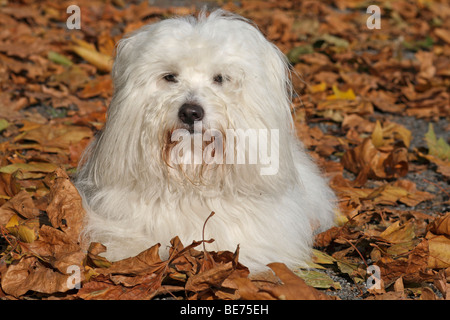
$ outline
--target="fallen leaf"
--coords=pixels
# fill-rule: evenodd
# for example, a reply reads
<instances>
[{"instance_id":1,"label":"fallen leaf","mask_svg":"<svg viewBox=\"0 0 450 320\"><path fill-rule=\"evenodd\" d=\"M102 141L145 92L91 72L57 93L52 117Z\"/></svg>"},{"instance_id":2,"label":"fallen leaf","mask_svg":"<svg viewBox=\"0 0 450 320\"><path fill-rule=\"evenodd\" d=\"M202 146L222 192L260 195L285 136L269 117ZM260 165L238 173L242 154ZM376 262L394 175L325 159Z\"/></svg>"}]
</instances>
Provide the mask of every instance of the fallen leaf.
<instances>
[{"instance_id":1,"label":"fallen leaf","mask_svg":"<svg viewBox=\"0 0 450 320\"><path fill-rule=\"evenodd\" d=\"M49 51L48 54L48 59L54 62L65 66L69 66L73 65L73 62L67 57L63 55L53 51Z\"/></svg>"},{"instance_id":2,"label":"fallen leaf","mask_svg":"<svg viewBox=\"0 0 450 320\"><path fill-rule=\"evenodd\" d=\"M234 270L232 262L229 262L225 264L219 264L212 268L197 274L190 277L186 283L185 289L189 291L197 292L209 289L211 287L220 287L227 277L231 275Z\"/></svg>"},{"instance_id":3,"label":"fallen leaf","mask_svg":"<svg viewBox=\"0 0 450 320\"><path fill-rule=\"evenodd\" d=\"M450 44L450 32L448 30L441 28L437 28L435 29L434 30L434 34L441 39L447 43Z\"/></svg>"},{"instance_id":4,"label":"fallen leaf","mask_svg":"<svg viewBox=\"0 0 450 320\"><path fill-rule=\"evenodd\" d=\"M436 218L433 222L429 224L429 228L428 228L433 234L450 236L450 212L446 212L443 216Z\"/></svg>"},{"instance_id":5,"label":"fallen leaf","mask_svg":"<svg viewBox=\"0 0 450 320\"><path fill-rule=\"evenodd\" d=\"M357 185L362 185L370 178L380 179L404 177L408 171L408 167L407 150L402 147L397 147L386 152L377 149L370 138L366 138L361 144L354 148L345 152L341 160L341 162L346 169L358 175L355 181Z\"/></svg>"},{"instance_id":6,"label":"fallen leaf","mask_svg":"<svg viewBox=\"0 0 450 320\"><path fill-rule=\"evenodd\" d=\"M42 148L43 153L48 149L54 152L58 152L59 149L66 150L73 144L77 144L84 139L90 139L93 135L91 130L89 128L70 125L56 124L58 125L44 125L24 132L15 138L15 141L25 140L30 141L36 141Z\"/></svg>"},{"instance_id":7,"label":"fallen leaf","mask_svg":"<svg viewBox=\"0 0 450 320\"><path fill-rule=\"evenodd\" d=\"M11 174L19 170L26 172L50 173L57 169L59 167L56 165L51 163L35 162L30 162L28 163L16 163L5 166L0 168L0 172L5 173Z\"/></svg>"},{"instance_id":8,"label":"fallen leaf","mask_svg":"<svg viewBox=\"0 0 450 320\"><path fill-rule=\"evenodd\" d=\"M15 297L19 297L30 291L52 294L59 292L65 292L71 289L68 285L68 281L71 275L63 274L48 268L42 265L36 257L24 257L19 262L8 267L6 271L2 273L1 282L2 291Z\"/></svg>"},{"instance_id":9,"label":"fallen leaf","mask_svg":"<svg viewBox=\"0 0 450 320\"><path fill-rule=\"evenodd\" d=\"M10 123L5 119L0 119L0 132L1 132L7 128L9 127Z\"/></svg>"},{"instance_id":10,"label":"fallen leaf","mask_svg":"<svg viewBox=\"0 0 450 320\"><path fill-rule=\"evenodd\" d=\"M297 276L304 280L307 285L315 288L322 289L326 289L333 288L337 290L341 289L341 285L333 280L325 273L313 270L303 270L293 271Z\"/></svg>"},{"instance_id":11,"label":"fallen leaf","mask_svg":"<svg viewBox=\"0 0 450 320\"><path fill-rule=\"evenodd\" d=\"M420 300L438 300L438 298L431 288L427 287L423 287L422 290L420 298Z\"/></svg>"},{"instance_id":12,"label":"fallen leaf","mask_svg":"<svg viewBox=\"0 0 450 320\"><path fill-rule=\"evenodd\" d=\"M380 237L389 242L394 243L408 242L415 238L415 225L413 221L409 220L406 224L401 225L399 220L390 225L387 229L382 232L379 236Z\"/></svg>"},{"instance_id":13,"label":"fallen leaf","mask_svg":"<svg viewBox=\"0 0 450 320\"><path fill-rule=\"evenodd\" d=\"M435 269L446 268L450 267L450 239L443 235L439 235L435 236L430 233L427 236L429 248L429 252L428 267L431 269Z\"/></svg>"},{"instance_id":14,"label":"fallen leaf","mask_svg":"<svg viewBox=\"0 0 450 320\"><path fill-rule=\"evenodd\" d=\"M329 299L326 295L309 286L301 279L290 270L284 264L280 263L271 263L268 265L282 281L282 285L269 288L266 288L265 291L270 293L270 294L278 299L283 300L325 300Z\"/></svg>"},{"instance_id":15,"label":"fallen leaf","mask_svg":"<svg viewBox=\"0 0 450 320\"><path fill-rule=\"evenodd\" d=\"M357 98L356 97L352 89L348 89L347 91L340 91L337 85L333 85L332 87L333 91L334 94L327 97L327 100L354 100Z\"/></svg>"},{"instance_id":16,"label":"fallen leaf","mask_svg":"<svg viewBox=\"0 0 450 320\"><path fill-rule=\"evenodd\" d=\"M248 278L239 277L233 280L233 281L237 288L240 298L244 300L276 300L276 298L268 292L264 291L264 287L268 287L269 285L264 286L261 288L259 287L253 282Z\"/></svg>"},{"instance_id":17,"label":"fallen leaf","mask_svg":"<svg viewBox=\"0 0 450 320\"><path fill-rule=\"evenodd\" d=\"M39 223L39 219L35 218L36 219L30 219L24 220L19 218L18 215L13 215L5 227L9 232L17 237L21 241L27 243L31 243L37 239L38 235Z\"/></svg>"},{"instance_id":18,"label":"fallen leaf","mask_svg":"<svg viewBox=\"0 0 450 320\"><path fill-rule=\"evenodd\" d=\"M383 131L381 125L379 121L377 121L373 130L371 137L373 145L377 148L381 147L384 145L383 138Z\"/></svg>"},{"instance_id":19,"label":"fallen leaf","mask_svg":"<svg viewBox=\"0 0 450 320\"><path fill-rule=\"evenodd\" d=\"M148 273L153 273L165 267L168 263L162 261L159 256L159 250L160 244L157 244L142 252L136 256L117 261L112 263L109 267L105 268L100 268L96 269L97 272L105 275L112 274L127 274L140 275Z\"/></svg>"},{"instance_id":20,"label":"fallen leaf","mask_svg":"<svg viewBox=\"0 0 450 320\"><path fill-rule=\"evenodd\" d=\"M98 52L95 48L87 48L83 46L75 45L71 47L71 50L96 67L101 71L108 72L112 71L112 57L103 53Z\"/></svg>"},{"instance_id":21,"label":"fallen leaf","mask_svg":"<svg viewBox=\"0 0 450 320\"><path fill-rule=\"evenodd\" d=\"M82 200L77 190L63 169L57 169L54 174L54 182L50 189L49 200L49 204L46 210L50 221L54 228L59 228L75 242L77 242L84 225L84 221L85 211L82 205Z\"/></svg>"},{"instance_id":22,"label":"fallen leaf","mask_svg":"<svg viewBox=\"0 0 450 320\"><path fill-rule=\"evenodd\" d=\"M21 215L22 217L27 218L36 218L39 214L39 210L35 206L33 201L30 195L25 191L21 191L8 201L0 207L0 225L4 225L8 223L12 217L17 213Z\"/></svg>"},{"instance_id":23,"label":"fallen leaf","mask_svg":"<svg viewBox=\"0 0 450 320\"><path fill-rule=\"evenodd\" d=\"M428 149L429 154L438 158L445 161L450 161L450 145L446 143L444 139L442 137L438 139L436 137L432 123L429 123L429 127L428 131L425 135L425 139L427 143Z\"/></svg>"}]
</instances>

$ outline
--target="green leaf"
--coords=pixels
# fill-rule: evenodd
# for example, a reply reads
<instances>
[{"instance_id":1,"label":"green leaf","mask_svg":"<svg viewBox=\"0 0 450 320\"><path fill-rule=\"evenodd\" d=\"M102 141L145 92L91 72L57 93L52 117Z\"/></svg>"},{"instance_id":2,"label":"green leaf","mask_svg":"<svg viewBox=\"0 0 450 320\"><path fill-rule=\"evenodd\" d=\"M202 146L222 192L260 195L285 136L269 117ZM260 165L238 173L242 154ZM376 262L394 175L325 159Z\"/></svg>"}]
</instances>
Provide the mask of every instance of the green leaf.
<instances>
[{"instance_id":1,"label":"green leaf","mask_svg":"<svg viewBox=\"0 0 450 320\"><path fill-rule=\"evenodd\" d=\"M306 284L315 288L326 289L331 288L331 287L335 289L341 289L341 285L337 282L333 281L328 275L322 272L317 271L313 270L308 270L300 269L296 271L294 271L295 274L306 282Z\"/></svg>"},{"instance_id":2,"label":"green leaf","mask_svg":"<svg viewBox=\"0 0 450 320\"><path fill-rule=\"evenodd\" d=\"M346 40L342 38L337 37L329 34L325 34L318 38L318 40L321 40L333 46L335 46L341 48L346 48L349 46L349 42Z\"/></svg>"},{"instance_id":3,"label":"green leaf","mask_svg":"<svg viewBox=\"0 0 450 320\"><path fill-rule=\"evenodd\" d=\"M313 262L319 264L332 264L337 261L336 260L336 259L329 255L321 251L314 249L313 250Z\"/></svg>"},{"instance_id":4,"label":"green leaf","mask_svg":"<svg viewBox=\"0 0 450 320\"><path fill-rule=\"evenodd\" d=\"M57 169L58 167L57 165L49 163L14 163L16 164L11 164L6 166L0 167L0 172L3 173L11 174L18 170L20 170L28 172L41 172L50 173Z\"/></svg>"},{"instance_id":5,"label":"green leaf","mask_svg":"<svg viewBox=\"0 0 450 320\"><path fill-rule=\"evenodd\" d=\"M7 128L8 126L9 128L10 123L5 119L0 119L0 132L1 132Z\"/></svg>"},{"instance_id":6,"label":"green leaf","mask_svg":"<svg viewBox=\"0 0 450 320\"><path fill-rule=\"evenodd\" d=\"M287 53L287 57L292 64L295 64L299 62L300 60L300 56L304 54L309 54L314 52L314 50L312 46L310 45L303 45L294 48Z\"/></svg>"},{"instance_id":7,"label":"green leaf","mask_svg":"<svg viewBox=\"0 0 450 320\"><path fill-rule=\"evenodd\" d=\"M436 157L442 160L446 161L450 160L450 147L446 141L441 137L437 139L432 123L429 123L429 127L428 131L425 135L425 140L427 144L428 148L428 154Z\"/></svg>"},{"instance_id":8,"label":"green leaf","mask_svg":"<svg viewBox=\"0 0 450 320\"><path fill-rule=\"evenodd\" d=\"M429 36L427 36L424 40L414 41L403 41L403 46L407 49L413 51L418 51L422 49L425 49L430 50L433 46L433 39Z\"/></svg>"},{"instance_id":9,"label":"green leaf","mask_svg":"<svg viewBox=\"0 0 450 320\"><path fill-rule=\"evenodd\" d=\"M73 63L70 59L65 56L53 51L49 51L48 54L48 59L52 61L61 65L67 66L71 66Z\"/></svg>"}]
</instances>

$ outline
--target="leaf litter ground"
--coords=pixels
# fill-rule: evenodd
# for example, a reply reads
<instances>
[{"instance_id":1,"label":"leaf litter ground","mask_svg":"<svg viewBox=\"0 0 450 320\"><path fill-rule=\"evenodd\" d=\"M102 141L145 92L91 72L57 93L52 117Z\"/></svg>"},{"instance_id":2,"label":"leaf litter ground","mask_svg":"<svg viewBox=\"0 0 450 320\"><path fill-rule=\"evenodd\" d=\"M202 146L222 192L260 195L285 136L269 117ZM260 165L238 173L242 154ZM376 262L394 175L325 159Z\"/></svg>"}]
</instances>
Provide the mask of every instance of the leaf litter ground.
<instances>
[{"instance_id":1,"label":"leaf litter ground","mask_svg":"<svg viewBox=\"0 0 450 320\"><path fill-rule=\"evenodd\" d=\"M310 269L289 270L277 260L268 266L273 271L256 278L239 261L239 248L234 252L208 252L208 243L213 239L192 239L192 243L182 244L174 234L170 258L164 261L158 256L158 243L135 257L116 262L108 261L100 255L105 249L101 243L81 243L79 236L84 215L80 198L71 181L82 152L94 135L103 125L113 88L109 74L115 44L123 35L144 25L178 14L195 13L195 7L151 7L147 2L99 1L77 2L82 9L82 30L68 30L65 26L69 2L29 1L6 2L0 5L0 152L0 299L335 299L450 299L450 189L449 104L450 70L450 7L447 1L377 1L381 11L381 30L367 28L367 2L346 0L324 1L269 1L247 0L223 4L224 8L252 19L270 40L276 43L292 62L296 95L293 105L293 116L299 137L327 175L339 199L340 218L337 226L317 236ZM375 267L381 273L376 286L366 286L373 277L370 267ZM71 270L80 270L77 278Z\"/></svg>"}]
</instances>

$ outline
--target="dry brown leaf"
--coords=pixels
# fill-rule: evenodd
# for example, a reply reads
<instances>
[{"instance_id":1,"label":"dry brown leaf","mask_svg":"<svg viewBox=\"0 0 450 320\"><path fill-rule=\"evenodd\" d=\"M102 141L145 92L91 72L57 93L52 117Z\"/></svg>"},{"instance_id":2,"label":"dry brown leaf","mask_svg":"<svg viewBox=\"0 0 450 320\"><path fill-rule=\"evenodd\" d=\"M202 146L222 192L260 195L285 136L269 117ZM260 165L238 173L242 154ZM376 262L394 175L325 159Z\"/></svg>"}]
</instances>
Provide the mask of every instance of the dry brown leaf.
<instances>
[{"instance_id":1,"label":"dry brown leaf","mask_svg":"<svg viewBox=\"0 0 450 320\"><path fill-rule=\"evenodd\" d=\"M373 132L375 124L361 117L356 114L350 114L344 116L342 123L342 129L347 131L346 137L348 138L352 136L356 136L358 142L362 142L362 137L360 140L360 133L368 133Z\"/></svg>"},{"instance_id":2,"label":"dry brown leaf","mask_svg":"<svg viewBox=\"0 0 450 320\"><path fill-rule=\"evenodd\" d=\"M415 238L415 222L410 220L405 223L406 224L401 225L400 221L398 220L392 224L378 236L392 243L397 243L408 242Z\"/></svg>"},{"instance_id":3,"label":"dry brown leaf","mask_svg":"<svg viewBox=\"0 0 450 320\"><path fill-rule=\"evenodd\" d=\"M417 73L418 82L421 83L425 83L431 80L434 76L436 72L436 68L433 64L434 53L432 52L418 51L415 56L416 58L420 63L420 70L418 74Z\"/></svg>"},{"instance_id":4,"label":"dry brown leaf","mask_svg":"<svg viewBox=\"0 0 450 320\"><path fill-rule=\"evenodd\" d=\"M107 76L99 77L94 80L90 82L84 87L82 91L78 93L79 97L84 99L91 98L97 96L101 96L106 98L109 93L113 90L111 77L109 75Z\"/></svg>"},{"instance_id":5,"label":"dry brown leaf","mask_svg":"<svg viewBox=\"0 0 450 320\"><path fill-rule=\"evenodd\" d=\"M433 280L435 281L433 282L436 287L442 294L445 300L450 300L450 284L447 280L446 278L445 271L444 270L440 270L438 273L437 277Z\"/></svg>"},{"instance_id":6,"label":"dry brown leaf","mask_svg":"<svg viewBox=\"0 0 450 320\"><path fill-rule=\"evenodd\" d=\"M390 257L384 256L375 264L380 267L381 273L381 277L384 281L386 287L390 285L400 277L402 277L405 281L419 283L432 279L435 275L428 270L428 262L430 253L428 245L428 241L424 239L410 252L408 257L401 256L401 257L394 259Z\"/></svg>"},{"instance_id":7,"label":"dry brown leaf","mask_svg":"<svg viewBox=\"0 0 450 320\"><path fill-rule=\"evenodd\" d=\"M35 206L32 198L30 194L24 190L21 191L12 198L10 200L0 207L0 225L6 224L14 214L18 213L25 218L33 218L39 216L39 210Z\"/></svg>"},{"instance_id":8,"label":"dry brown leaf","mask_svg":"<svg viewBox=\"0 0 450 320\"><path fill-rule=\"evenodd\" d=\"M423 287L421 291L420 300L437 300L439 299L436 295L431 288L427 287Z\"/></svg>"},{"instance_id":9,"label":"dry brown leaf","mask_svg":"<svg viewBox=\"0 0 450 320\"><path fill-rule=\"evenodd\" d=\"M326 247L331 244L331 242L340 237L348 238L352 238L351 231L347 228L349 227L345 225L341 227L333 227L327 230L316 235L315 238L314 246L317 247Z\"/></svg>"},{"instance_id":10,"label":"dry brown leaf","mask_svg":"<svg viewBox=\"0 0 450 320\"><path fill-rule=\"evenodd\" d=\"M82 288L78 291L77 296L78 297L85 300L117 300L121 298L125 291L123 287L115 285L109 278L109 277L104 275L100 275L95 277L95 281L90 281L83 285Z\"/></svg>"},{"instance_id":11,"label":"dry brown leaf","mask_svg":"<svg viewBox=\"0 0 450 320\"><path fill-rule=\"evenodd\" d=\"M92 132L89 128L71 125L56 124L58 125L43 125L25 132L15 138L15 141L26 140L35 141L42 147L42 151L58 152L58 149L67 150L71 145L76 144L83 140L92 138Z\"/></svg>"},{"instance_id":12,"label":"dry brown leaf","mask_svg":"<svg viewBox=\"0 0 450 320\"><path fill-rule=\"evenodd\" d=\"M262 289L269 287L269 283L261 288L257 286L248 278L242 278L240 277L233 280L233 281L237 288L239 293L240 299L247 300L276 300L276 298L268 292L267 292Z\"/></svg>"},{"instance_id":13,"label":"dry brown leaf","mask_svg":"<svg viewBox=\"0 0 450 320\"><path fill-rule=\"evenodd\" d=\"M375 91L371 91L369 94L369 98L372 103L379 109L384 112L401 114L406 107L404 104L396 103L397 99L397 95L384 91L379 90Z\"/></svg>"},{"instance_id":14,"label":"dry brown leaf","mask_svg":"<svg viewBox=\"0 0 450 320\"><path fill-rule=\"evenodd\" d=\"M439 28L435 28L434 31L435 35L447 43L450 44L450 33L447 29Z\"/></svg>"},{"instance_id":15,"label":"dry brown leaf","mask_svg":"<svg viewBox=\"0 0 450 320\"><path fill-rule=\"evenodd\" d=\"M433 235L432 233L428 233L426 237L428 240L429 252L428 267L431 269L435 269L446 268L450 267L450 238L443 235Z\"/></svg>"},{"instance_id":16,"label":"dry brown leaf","mask_svg":"<svg viewBox=\"0 0 450 320\"><path fill-rule=\"evenodd\" d=\"M39 226L40 224L39 219L35 218L31 219L20 219L17 215L13 215L10 220L5 226L8 231L15 236L21 241L27 243L32 243L37 239L38 235Z\"/></svg>"},{"instance_id":17,"label":"dry brown leaf","mask_svg":"<svg viewBox=\"0 0 450 320\"><path fill-rule=\"evenodd\" d=\"M272 269L282 282L281 285L263 289L267 292L278 299L285 300L326 300L330 298L312 287L308 286L305 282L291 271L287 266L282 263L272 263L267 265Z\"/></svg>"},{"instance_id":18,"label":"dry brown leaf","mask_svg":"<svg viewBox=\"0 0 450 320\"><path fill-rule=\"evenodd\" d=\"M387 178L396 177L396 178L400 177L404 177L408 172L409 168L408 161L408 153L407 149L402 147L394 148L383 161L382 164L384 172L377 171L376 176L381 177L385 176Z\"/></svg>"},{"instance_id":19,"label":"dry brown leaf","mask_svg":"<svg viewBox=\"0 0 450 320\"><path fill-rule=\"evenodd\" d=\"M377 149L373 144L372 139L366 138L361 144L353 149L347 151L342 157L341 162L346 169L358 175L354 182L358 185L363 185L369 178L378 179L394 178L403 177L408 171L408 167L407 150L402 147L397 147L386 152Z\"/></svg>"},{"instance_id":20,"label":"dry brown leaf","mask_svg":"<svg viewBox=\"0 0 450 320\"><path fill-rule=\"evenodd\" d=\"M168 262L164 262L160 259L159 252L160 244L157 244L142 252L136 256L117 261L112 263L110 267L106 268L100 268L96 269L97 272L105 275L110 274L126 274L141 275L156 272L166 267Z\"/></svg>"},{"instance_id":21,"label":"dry brown leaf","mask_svg":"<svg viewBox=\"0 0 450 320\"><path fill-rule=\"evenodd\" d=\"M405 300L405 296L403 292L395 292L391 291L382 294L378 294L372 295L365 299L366 300Z\"/></svg>"},{"instance_id":22,"label":"dry brown leaf","mask_svg":"<svg viewBox=\"0 0 450 320\"><path fill-rule=\"evenodd\" d=\"M75 45L71 47L71 50L96 67L101 71L108 72L112 71L112 57L103 53L98 52L95 48L88 48L81 46Z\"/></svg>"},{"instance_id":23,"label":"dry brown leaf","mask_svg":"<svg viewBox=\"0 0 450 320\"><path fill-rule=\"evenodd\" d=\"M404 285L402 277L401 277L397 279L394 284L394 290L395 292L399 292L404 293Z\"/></svg>"},{"instance_id":24,"label":"dry brown leaf","mask_svg":"<svg viewBox=\"0 0 450 320\"><path fill-rule=\"evenodd\" d=\"M55 177L53 185L51 187L49 197L49 204L46 210L51 223L54 228L60 228L76 243L78 240L84 224L85 211L82 205L82 199L74 185L72 183L64 170L59 169L55 171Z\"/></svg>"},{"instance_id":25,"label":"dry brown leaf","mask_svg":"<svg viewBox=\"0 0 450 320\"><path fill-rule=\"evenodd\" d=\"M8 269L2 274L1 281L2 290L6 293L16 297L19 297L25 294L29 290L43 293L52 294L59 292L65 292L71 289L68 285L68 281L71 275L61 273L48 268L42 265L36 257L24 257L19 262L8 267Z\"/></svg>"},{"instance_id":26,"label":"dry brown leaf","mask_svg":"<svg viewBox=\"0 0 450 320\"><path fill-rule=\"evenodd\" d=\"M443 235L450 236L450 212L447 212L442 216L435 219L429 226L429 231L430 231L434 234L439 235Z\"/></svg>"},{"instance_id":27,"label":"dry brown leaf","mask_svg":"<svg viewBox=\"0 0 450 320\"><path fill-rule=\"evenodd\" d=\"M212 268L208 270L199 273L190 277L186 283L185 288L189 291L197 292L209 289L211 287L220 287L226 278L231 275L234 270L232 261L224 264L218 264Z\"/></svg>"}]
</instances>

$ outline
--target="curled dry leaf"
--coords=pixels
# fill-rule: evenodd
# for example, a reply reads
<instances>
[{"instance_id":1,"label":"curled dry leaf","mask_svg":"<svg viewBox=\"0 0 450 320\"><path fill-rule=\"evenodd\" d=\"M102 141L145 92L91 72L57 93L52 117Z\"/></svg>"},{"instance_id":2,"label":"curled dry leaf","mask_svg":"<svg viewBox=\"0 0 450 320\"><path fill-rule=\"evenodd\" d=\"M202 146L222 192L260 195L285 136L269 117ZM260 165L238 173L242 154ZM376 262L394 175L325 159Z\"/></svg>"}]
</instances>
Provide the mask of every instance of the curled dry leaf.
<instances>
[{"instance_id":1,"label":"curled dry leaf","mask_svg":"<svg viewBox=\"0 0 450 320\"><path fill-rule=\"evenodd\" d=\"M278 276L282 283L280 286L276 286L264 289L273 296L278 299L285 300L326 300L330 298L312 287L308 286L304 281L296 275L288 268L284 264L280 263L272 263L268 265L275 273Z\"/></svg>"},{"instance_id":2,"label":"curled dry leaf","mask_svg":"<svg viewBox=\"0 0 450 320\"><path fill-rule=\"evenodd\" d=\"M186 283L185 289L189 291L198 292L205 290L207 290L211 287L220 287L225 280L234 270L232 261L224 264L219 264L207 270L195 275L191 276Z\"/></svg>"},{"instance_id":3,"label":"curled dry leaf","mask_svg":"<svg viewBox=\"0 0 450 320\"><path fill-rule=\"evenodd\" d=\"M55 176L53 184L50 191L49 199L50 199L47 211L48 216L53 227L61 229L66 234L76 243L82 230L84 221L85 211L82 205L82 200L77 190L70 180L66 173L61 169L55 170Z\"/></svg>"},{"instance_id":4,"label":"curled dry leaf","mask_svg":"<svg viewBox=\"0 0 450 320\"><path fill-rule=\"evenodd\" d=\"M430 254L428 242L427 240L423 240L409 253L408 257L399 257L395 259L388 257L383 257L375 264L380 267L381 275L386 287L390 285L402 276L405 281L419 283L425 280L433 279L433 273L428 270L428 262Z\"/></svg>"},{"instance_id":5,"label":"curled dry leaf","mask_svg":"<svg viewBox=\"0 0 450 320\"><path fill-rule=\"evenodd\" d=\"M433 269L450 268L450 238L446 236L442 235L435 235L428 233L426 237L428 241L429 252L428 265L429 269Z\"/></svg>"},{"instance_id":6,"label":"curled dry leaf","mask_svg":"<svg viewBox=\"0 0 450 320\"><path fill-rule=\"evenodd\" d=\"M107 268L102 268L96 269L97 272L105 275L110 274L123 274L140 275L148 273L153 273L167 266L167 263L163 263L159 256L159 252L160 244L157 244L135 256L114 262Z\"/></svg>"},{"instance_id":7,"label":"curled dry leaf","mask_svg":"<svg viewBox=\"0 0 450 320\"><path fill-rule=\"evenodd\" d=\"M23 295L28 291L32 291L50 294L58 292L65 292L73 288L68 285L68 281L71 276L70 274L64 274L46 267L35 257L24 257L18 262L8 267L5 272L1 274L1 287L4 292L15 297L19 297Z\"/></svg>"},{"instance_id":8,"label":"curled dry leaf","mask_svg":"<svg viewBox=\"0 0 450 320\"><path fill-rule=\"evenodd\" d=\"M397 147L390 151L386 152L377 149L370 138L366 138L362 143L353 149L347 151L343 156L341 162L346 169L358 175L355 181L358 185L363 185L369 178L376 179L396 178L405 176L408 171L408 167L407 150L402 147Z\"/></svg>"},{"instance_id":9,"label":"curled dry leaf","mask_svg":"<svg viewBox=\"0 0 450 320\"><path fill-rule=\"evenodd\" d=\"M6 224L14 214L18 214L25 218L36 218L39 214L39 210L35 206L31 196L25 191L21 191L17 194L2 206L0 208L0 225Z\"/></svg>"},{"instance_id":10,"label":"curled dry leaf","mask_svg":"<svg viewBox=\"0 0 450 320\"><path fill-rule=\"evenodd\" d=\"M415 225L414 221L410 220L401 226L400 221L397 221L392 224L384 231L378 236L392 243L402 243L410 241L416 237L415 230Z\"/></svg>"},{"instance_id":11,"label":"curled dry leaf","mask_svg":"<svg viewBox=\"0 0 450 320\"><path fill-rule=\"evenodd\" d=\"M17 237L21 241L27 243L31 243L37 239L38 235L39 223L39 219L29 219L25 220L18 217L18 215L13 215L9 221L5 226L5 227L9 232Z\"/></svg>"},{"instance_id":12,"label":"curled dry leaf","mask_svg":"<svg viewBox=\"0 0 450 320\"><path fill-rule=\"evenodd\" d=\"M450 212L447 212L442 216L435 219L429 226L429 231L437 235L443 235L450 236Z\"/></svg>"}]
</instances>

